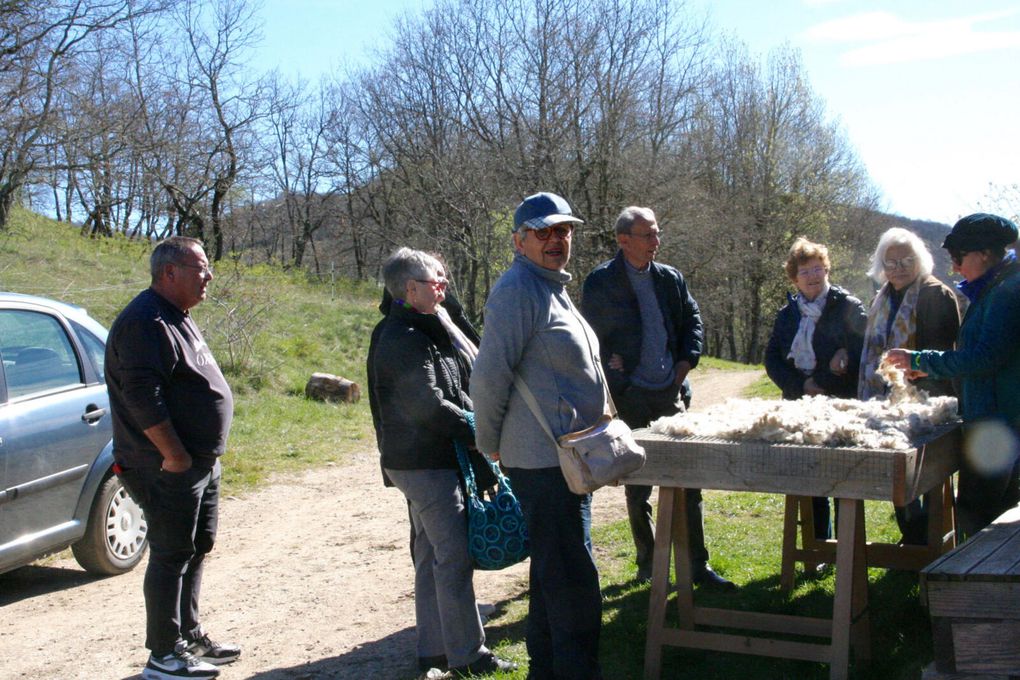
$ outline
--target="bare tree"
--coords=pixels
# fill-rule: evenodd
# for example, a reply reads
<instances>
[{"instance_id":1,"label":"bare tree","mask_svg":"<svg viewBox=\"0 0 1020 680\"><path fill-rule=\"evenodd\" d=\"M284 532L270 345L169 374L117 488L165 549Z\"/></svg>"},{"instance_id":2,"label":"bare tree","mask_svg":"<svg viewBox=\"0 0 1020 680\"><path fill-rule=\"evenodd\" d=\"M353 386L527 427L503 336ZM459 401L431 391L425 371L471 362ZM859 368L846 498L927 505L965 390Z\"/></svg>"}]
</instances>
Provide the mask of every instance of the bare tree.
<instances>
[{"instance_id":1,"label":"bare tree","mask_svg":"<svg viewBox=\"0 0 1020 680\"><path fill-rule=\"evenodd\" d=\"M10 210L19 192L34 172L53 156L42 143L55 119L61 119L66 112L59 109L61 89L65 86L70 64L95 44L88 41L94 34L115 29L134 17L160 11L168 5L167 0L41 0L37 2L7 0L0 5L0 95L0 230L6 225Z\"/></svg>"}]
</instances>

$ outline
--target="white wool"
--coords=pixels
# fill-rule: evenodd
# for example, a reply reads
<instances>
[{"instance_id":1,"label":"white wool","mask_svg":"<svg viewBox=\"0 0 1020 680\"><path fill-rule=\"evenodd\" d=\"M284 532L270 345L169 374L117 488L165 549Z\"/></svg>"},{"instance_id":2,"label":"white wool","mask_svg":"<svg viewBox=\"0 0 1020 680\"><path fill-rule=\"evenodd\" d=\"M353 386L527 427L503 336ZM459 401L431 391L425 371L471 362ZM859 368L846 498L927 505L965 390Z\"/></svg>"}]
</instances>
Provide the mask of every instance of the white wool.
<instances>
[{"instance_id":1,"label":"white wool","mask_svg":"<svg viewBox=\"0 0 1020 680\"><path fill-rule=\"evenodd\" d=\"M900 371L882 361L879 372L892 386L890 398L865 401L808 395L794 402L758 399L730 399L703 412L688 412L658 419L650 425L653 432L681 437L692 436L709 437L737 441L757 440L796 444L879 449L909 449L915 447L913 443L938 427L956 418L958 401L953 397L932 397L908 384Z\"/></svg>"}]
</instances>

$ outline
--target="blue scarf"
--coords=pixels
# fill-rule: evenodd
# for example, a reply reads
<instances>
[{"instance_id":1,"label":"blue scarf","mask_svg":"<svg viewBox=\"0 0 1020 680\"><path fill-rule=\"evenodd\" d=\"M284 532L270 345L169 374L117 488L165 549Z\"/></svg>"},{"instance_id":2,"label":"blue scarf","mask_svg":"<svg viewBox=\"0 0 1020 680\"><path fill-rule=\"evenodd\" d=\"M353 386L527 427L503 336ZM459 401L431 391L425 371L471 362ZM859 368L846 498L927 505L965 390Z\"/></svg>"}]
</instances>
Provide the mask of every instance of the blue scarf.
<instances>
[{"instance_id":1,"label":"blue scarf","mask_svg":"<svg viewBox=\"0 0 1020 680\"><path fill-rule=\"evenodd\" d=\"M991 268L980 277L972 281L965 280L957 283L957 287L968 299L972 303L976 301L988 285L1003 267L1017 259L1015 251L1009 250L1001 261Z\"/></svg>"}]
</instances>

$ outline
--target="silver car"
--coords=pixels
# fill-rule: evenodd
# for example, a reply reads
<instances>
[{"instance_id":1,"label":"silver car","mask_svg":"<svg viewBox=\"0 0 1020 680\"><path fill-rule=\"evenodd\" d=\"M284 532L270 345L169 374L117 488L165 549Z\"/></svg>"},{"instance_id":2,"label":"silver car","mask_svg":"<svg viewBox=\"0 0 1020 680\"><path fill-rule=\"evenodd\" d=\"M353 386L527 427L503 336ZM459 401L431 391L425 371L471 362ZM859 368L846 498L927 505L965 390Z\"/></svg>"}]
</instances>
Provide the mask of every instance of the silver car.
<instances>
[{"instance_id":1,"label":"silver car","mask_svg":"<svg viewBox=\"0 0 1020 680\"><path fill-rule=\"evenodd\" d=\"M145 518L113 472L111 417L104 372L105 329L81 308L46 299L11 293L0 293L0 548L0 574L70 545L80 566L96 574L118 574L132 569L141 559L147 547Z\"/></svg>"}]
</instances>

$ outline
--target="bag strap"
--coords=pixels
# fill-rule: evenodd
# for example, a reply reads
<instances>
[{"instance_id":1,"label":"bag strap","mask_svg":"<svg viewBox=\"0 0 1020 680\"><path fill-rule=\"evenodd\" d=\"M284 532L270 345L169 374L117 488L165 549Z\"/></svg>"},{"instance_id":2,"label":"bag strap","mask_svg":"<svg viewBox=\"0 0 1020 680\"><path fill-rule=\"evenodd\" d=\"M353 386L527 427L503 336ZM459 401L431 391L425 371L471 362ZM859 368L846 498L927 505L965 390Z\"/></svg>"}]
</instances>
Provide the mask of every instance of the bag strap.
<instances>
[{"instance_id":1,"label":"bag strap","mask_svg":"<svg viewBox=\"0 0 1020 680\"><path fill-rule=\"evenodd\" d=\"M558 442L546 418L540 408L535 397L526 383L521 376L515 373L514 378L514 383L523 398L542 428L554 443L558 446Z\"/></svg>"},{"instance_id":2,"label":"bag strap","mask_svg":"<svg viewBox=\"0 0 1020 680\"><path fill-rule=\"evenodd\" d=\"M604 413L616 418L617 414L617 410L615 404L608 387L608 381L603 371L601 357L595 352L588 334L588 330L594 331L577 310L572 301L568 297L568 303L571 311L581 324L588 348L591 355L598 375L602 384L606 401Z\"/></svg>"},{"instance_id":3,"label":"bag strap","mask_svg":"<svg viewBox=\"0 0 1020 680\"><path fill-rule=\"evenodd\" d=\"M466 448L459 442L455 442L455 446L458 462L465 484L468 497L472 499L477 497L477 487L472 467L468 458Z\"/></svg>"},{"instance_id":4,"label":"bag strap","mask_svg":"<svg viewBox=\"0 0 1020 680\"><path fill-rule=\"evenodd\" d=\"M479 497L477 484L466 446L461 441L455 441L454 445L458 462L465 484L468 497L473 499ZM509 488L509 482L497 464L484 454L480 454L487 464L497 480L497 484L505 488ZM465 411L465 416L473 433L475 429L475 422L474 413L470 411Z\"/></svg>"}]
</instances>

